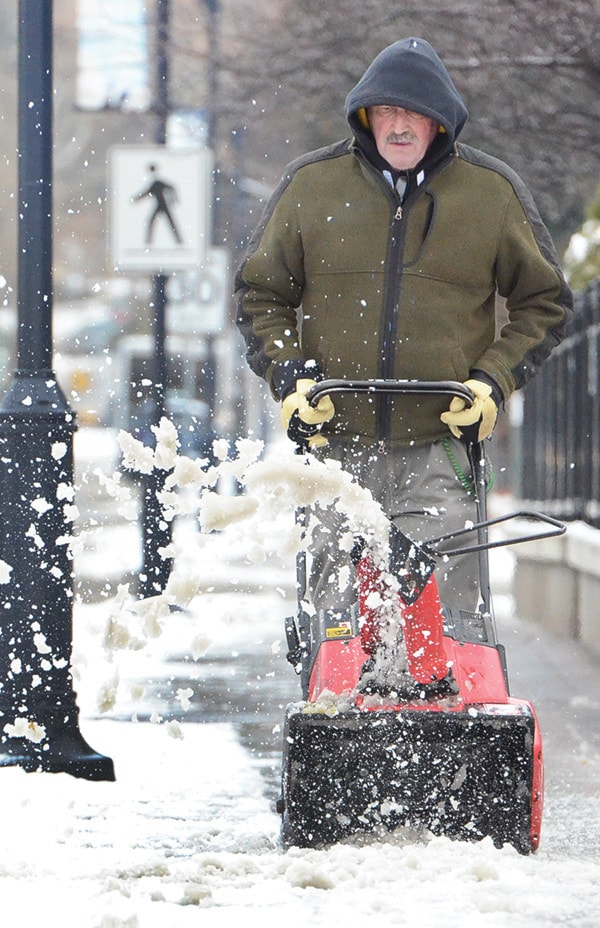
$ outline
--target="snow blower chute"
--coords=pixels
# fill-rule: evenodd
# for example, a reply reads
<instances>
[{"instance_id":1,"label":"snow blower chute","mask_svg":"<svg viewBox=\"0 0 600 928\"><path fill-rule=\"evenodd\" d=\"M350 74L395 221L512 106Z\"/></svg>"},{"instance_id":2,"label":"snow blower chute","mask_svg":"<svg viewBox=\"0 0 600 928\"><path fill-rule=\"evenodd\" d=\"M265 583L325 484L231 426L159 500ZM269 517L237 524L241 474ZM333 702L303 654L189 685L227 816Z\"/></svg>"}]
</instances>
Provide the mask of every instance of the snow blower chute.
<instances>
[{"instance_id":1,"label":"snow blower chute","mask_svg":"<svg viewBox=\"0 0 600 928\"><path fill-rule=\"evenodd\" d=\"M538 849L543 799L542 739L534 710L530 702L510 696L504 648L497 639L489 585L488 549L565 532L563 523L537 512L523 511L488 520L486 505L486 466L482 444L469 448L477 505L477 525L417 545L391 525L388 573L396 577L408 668L402 684L372 690L363 684L377 637L377 602L382 598L369 595L385 580L365 549L355 547L358 594L357 606L348 612L310 614L302 606L306 589L305 564L301 554L298 567L298 615L287 620L288 658L301 676L302 701L288 706L285 720L281 799L282 839L285 846L320 847L359 835L387 832L403 826L463 840L479 840L489 835L497 847L509 843L524 855ZM480 604L476 613L450 608L440 602L434 571L442 547L468 532L475 532L476 543L443 550L443 557L478 551L480 578ZM473 399L463 384L451 382L357 381L330 380L321 383L308 394L311 402L336 392L439 393ZM544 529L523 537L489 541L488 527L514 518L546 523Z\"/></svg>"}]
</instances>

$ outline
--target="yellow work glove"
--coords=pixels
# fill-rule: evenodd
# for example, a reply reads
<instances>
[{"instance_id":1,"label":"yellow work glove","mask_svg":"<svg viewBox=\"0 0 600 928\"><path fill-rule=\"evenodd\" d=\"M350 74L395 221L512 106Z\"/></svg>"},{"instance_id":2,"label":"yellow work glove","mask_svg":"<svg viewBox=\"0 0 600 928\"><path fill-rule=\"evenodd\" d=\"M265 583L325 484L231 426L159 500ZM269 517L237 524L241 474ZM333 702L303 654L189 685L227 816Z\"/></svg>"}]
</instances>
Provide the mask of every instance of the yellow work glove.
<instances>
[{"instance_id":1,"label":"yellow work glove","mask_svg":"<svg viewBox=\"0 0 600 928\"><path fill-rule=\"evenodd\" d=\"M294 392L288 395L283 401L281 409L281 418L289 438L303 449L308 448L312 449L329 444L327 439L319 433L322 425L333 417L335 410L332 402L328 396L321 397L315 407L311 406L306 397L310 389L316 385L316 381L309 379L299 379L296 383Z\"/></svg>"},{"instance_id":2,"label":"yellow work glove","mask_svg":"<svg viewBox=\"0 0 600 928\"><path fill-rule=\"evenodd\" d=\"M448 410L440 415L441 421L447 425L454 436L458 438L463 438L470 442L481 442L491 434L495 426L498 413L498 408L491 395L493 390L490 385L478 380L467 380L464 385L472 391L474 398L473 405L468 408L465 400L459 397L453 397Z\"/></svg>"}]
</instances>

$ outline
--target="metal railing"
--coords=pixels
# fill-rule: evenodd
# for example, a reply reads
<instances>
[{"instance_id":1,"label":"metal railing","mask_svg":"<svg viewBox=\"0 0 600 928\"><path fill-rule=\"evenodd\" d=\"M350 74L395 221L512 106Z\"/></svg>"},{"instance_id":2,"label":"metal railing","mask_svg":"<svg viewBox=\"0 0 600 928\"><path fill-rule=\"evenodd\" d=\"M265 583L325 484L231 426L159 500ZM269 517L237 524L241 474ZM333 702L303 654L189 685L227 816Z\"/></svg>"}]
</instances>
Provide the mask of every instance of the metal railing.
<instances>
[{"instance_id":1,"label":"metal railing","mask_svg":"<svg viewBox=\"0 0 600 928\"><path fill-rule=\"evenodd\" d=\"M521 494L524 499L534 502L557 517L572 520L581 520L600 528L600 361L600 277L575 295L575 310L571 318L565 338L545 363L537 377L523 390L523 417L521 429Z\"/></svg>"}]
</instances>

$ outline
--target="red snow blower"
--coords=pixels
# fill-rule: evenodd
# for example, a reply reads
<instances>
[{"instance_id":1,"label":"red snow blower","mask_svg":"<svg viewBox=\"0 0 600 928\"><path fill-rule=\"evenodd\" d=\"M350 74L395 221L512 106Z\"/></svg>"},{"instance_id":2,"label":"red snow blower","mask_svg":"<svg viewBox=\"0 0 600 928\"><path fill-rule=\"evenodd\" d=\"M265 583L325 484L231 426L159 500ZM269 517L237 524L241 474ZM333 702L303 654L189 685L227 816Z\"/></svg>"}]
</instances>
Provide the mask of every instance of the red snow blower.
<instances>
[{"instance_id":1,"label":"red snow blower","mask_svg":"<svg viewBox=\"0 0 600 928\"><path fill-rule=\"evenodd\" d=\"M510 696L504 647L497 640L489 583L488 549L564 533L565 524L538 512L522 511L487 519L487 470L482 443L468 447L478 516L474 526L417 544L390 525L389 563L383 572L359 538L354 549L359 602L349 611L315 613L306 607L306 563L301 552L298 563L298 614L285 622L289 659L301 677L302 701L288 706L286 713L280 811L283 846L324 847L358 835L378 835L404 826L460 840L479 840L489 836L498 847L508 843L525 855L538 849L543 801L542 737L532 704ZM393 576L402 628L406 669L384 685L370 684L379 642L383 594L387 576ZM480 596L477 613L441 604L434 573L438 559L478 551ZM321 396L342 392L443 394L463 397L470 406L472 396L462 383L443 382L325 380L308 393L314 406ZM545 523L544 528L524 537L489 541L489 527L514 519ZM474 543L448 549L459 536L473 533Z\"/></svg>"}]
</instances>

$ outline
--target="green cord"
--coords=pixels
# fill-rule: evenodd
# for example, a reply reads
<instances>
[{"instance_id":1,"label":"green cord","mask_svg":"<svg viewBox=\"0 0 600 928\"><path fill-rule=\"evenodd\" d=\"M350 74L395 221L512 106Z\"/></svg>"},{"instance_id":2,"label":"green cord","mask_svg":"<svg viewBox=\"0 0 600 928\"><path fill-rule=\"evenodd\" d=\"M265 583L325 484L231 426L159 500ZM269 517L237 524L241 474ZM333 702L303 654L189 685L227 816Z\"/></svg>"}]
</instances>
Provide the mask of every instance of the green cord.
<instances>
[{"instance_id":1,"label":"green cord","mask_svg":"<svg viewBox=\"0 0 600 928\"><path fill-rule=\"evenodd\" d=\"M458 461L448 438L444 438L442 441L443 446L447 453L454 471L461 485L472 497L476 498L476 489L473 480L465 474ZM492 488L495 482L495 476L490 472L486 486L486 491L489 492Z\"/></svg>"}]
</instances>

